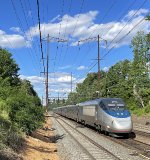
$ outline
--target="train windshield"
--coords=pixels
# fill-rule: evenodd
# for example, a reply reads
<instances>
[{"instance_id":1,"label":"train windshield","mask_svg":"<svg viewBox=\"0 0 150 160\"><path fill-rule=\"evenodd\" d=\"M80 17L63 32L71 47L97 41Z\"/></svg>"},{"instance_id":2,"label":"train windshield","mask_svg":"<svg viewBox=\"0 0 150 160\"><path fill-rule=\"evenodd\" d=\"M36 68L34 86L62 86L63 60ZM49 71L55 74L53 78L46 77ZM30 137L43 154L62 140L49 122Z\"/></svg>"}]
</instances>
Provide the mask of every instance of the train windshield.
<instances>
[{"instance_id":1,"label":"train windshield","mask_svg":"<svg viewBox=\"0 0 150 160\"><path fill-rule=\"evenodd\" d=\"M110 99L105 99L105 101L104 99L102 103L101 101L101 105L103 102L103 104L105 107L106 108L108 109L106 110L118 111L116 110L122 111L126 109L124 102L123 103L122 99L116 99L118 100Z\"/></svg>"},{"instance_id":2,"label":"train windshield","mask_svg":"<svg viewBox=\"0 0 150 160\"><path fill-rule=\"evenodd\" d=\"M109 104L107 105L109 110L116 110L114 111L118 110L122 111L126 109L124 104Z\"/></svg>"}]
</instances>

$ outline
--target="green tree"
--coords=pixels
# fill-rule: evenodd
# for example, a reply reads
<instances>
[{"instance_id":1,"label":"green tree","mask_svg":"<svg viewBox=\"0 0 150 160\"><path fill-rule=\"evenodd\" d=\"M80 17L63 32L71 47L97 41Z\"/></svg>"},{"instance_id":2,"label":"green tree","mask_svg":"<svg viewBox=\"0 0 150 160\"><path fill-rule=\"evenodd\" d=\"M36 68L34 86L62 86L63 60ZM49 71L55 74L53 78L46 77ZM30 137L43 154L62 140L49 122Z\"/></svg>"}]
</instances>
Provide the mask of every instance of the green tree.
<instances>
[{"instance_id":1,"label":"green tree","mask_svg":"<svg viewBox=\"0 0 150 160\"><path fill-rule=\"evenodd\" d=\"M147 41L146 34L145 36L144 32L138 32L136 36L133 39L131 43L131 47L133 48L134 57L132 67L131 77L133 86L133 94L136 100L139 104L139 106L145 107L145 102L143 98L143 94L142 93L147 93L148 91L149 93L149 88L147 88L147 84L148 86L150 85L149 72L149 68L147 66L148 62L149 62L147 58L148 56L149 47L149 43ZM145 94L144 94L144 98L145 96ZM147 99L149 97L148 95Z\"/></svg>"},{"instance_id":2,"label":"green tree","mask_svg":"<svg viewBox=\"0 0 150 160\"><path fill-rule=\"evenodd\" d=\"M7 84L6 83L6 82L12 85L17 85L19 81L18 74L19 68L15 61L13 59L11 54L7 51L1 48L0 49L0 81L2 82L3 79L3 83Z\"/></svg>"}]
</instances>

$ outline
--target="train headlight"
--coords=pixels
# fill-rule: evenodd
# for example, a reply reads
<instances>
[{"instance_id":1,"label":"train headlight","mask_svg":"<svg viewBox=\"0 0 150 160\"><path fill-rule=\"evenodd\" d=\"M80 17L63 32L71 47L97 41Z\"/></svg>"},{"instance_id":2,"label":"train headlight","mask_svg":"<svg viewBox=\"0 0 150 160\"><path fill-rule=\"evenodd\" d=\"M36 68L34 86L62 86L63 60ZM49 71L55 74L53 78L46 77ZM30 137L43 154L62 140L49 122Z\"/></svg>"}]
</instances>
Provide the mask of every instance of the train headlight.
<instances>
[{"instance_id":1,"label":"train headlight","mask_svg":"<svg viewBox=\"0 0 150 160\"><path fill-rule=\"evenodd\" d=\"M107 126L107 128L110 128L110 126Z\"/></svg>"}]
</instances>

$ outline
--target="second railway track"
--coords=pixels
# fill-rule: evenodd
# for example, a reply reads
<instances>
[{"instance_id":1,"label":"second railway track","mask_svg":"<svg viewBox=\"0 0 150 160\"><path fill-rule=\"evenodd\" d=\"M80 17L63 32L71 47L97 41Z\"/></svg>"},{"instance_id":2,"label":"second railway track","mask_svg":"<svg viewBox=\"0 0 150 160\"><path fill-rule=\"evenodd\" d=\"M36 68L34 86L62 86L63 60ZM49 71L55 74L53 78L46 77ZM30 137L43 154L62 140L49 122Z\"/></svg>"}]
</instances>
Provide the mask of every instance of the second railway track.
<instances>
[{"instance_id":1,"label":"second railway track","mask_svg":"<svg viewBox=\"0 0 150 160\"><path fill-rule=\"evenodd\" d=\"M142 153L141 155L134 150L133 151L133 146L130 155L127 153L123 153L122 156L120 152L119 154L119 149L118 151L116 146L116 152L112 152L112 149L106 148L105 147L88 136L88 132L87 135L83 133L79 130L80 126L77 130L77 127L73 127L69 122L69 120L62 118L58 117L56 118L58 122L66 131L67 132L69 132L69 135L73 136L73 139L77 139L76 140L86 153L89 153L86 155L89 155L90 159L109 159L107 160L112 159L110 160L115 159L120 160L129 159L127 160L134 159L138 160L141 159L145 159L145 155L144 157ZM128 145L122 145L123 141L122 143L118 144L123 146L131 149L131 147L126 147ZM92 130L89 131L92 132ZM96 134L96 133L97 132L93 133ZM109 139L108 136L107 138ZM110 139L112 138L111 136ZM114 145L113 147L115 148ZM98 138L100 138L99 136ZM86 157L85 159L87 159Z\"/></svg>"},{"instance_id":2,"label":"second railway track","mask_svg":"<svg viewBox=\"0 0 150 160\"><path fill-rule=\"evenodd\" d=\"M89 158L93 160L100 160L104 159L111 160L121 160L120 158L114 155L114 154L107 150L103 147L88 137L82 133L80 132L69 124L63 120L59 118L56 119L56 120L75 141L77 141L77 142L81 148L82 148L86 155L84 156L85 158L83 159L89 159Z\"/></svg>"},{"instance_id":3,"label":"second railway track","mask_svg":"<svg viewBox=\"0 0 150 160\"><path fill-rule=\"evenodd\" d=\"M131 156L136 156L138 157L137 160L140 156L143 159L147 159L149 160L150 154L149 156L150 152L150 145L146 144L134 139L117 139L112 137L106 136L105 135L96 133L94 130L87 128L88 129L92 132L98 136L98 135L108 139L120 145L130 149L134 152L130 153ZM105 149L105 148L101 146L106 152L108 151L110 155L113 154L113 157L117 159L125 159L120 157L122 156L117 156L116 154L110 153L112 152L108 149ZM68 119L61 118L61 119L63 122L64 123L75 129L75 127L71 126L73 125L69 125L71 124L65 121ZM82 134L88 138L86 139L89 139L93 141L95 143L97 143L90 138L84 134L82 133L78 130L76 131L81 133L79 134ZM131 159L132 159L136 158L134 157L131 158ZM126 159L130 159L130 158L128 158ZM99 145L98 142L97 144Z\"/></svg>"}]
</instances>

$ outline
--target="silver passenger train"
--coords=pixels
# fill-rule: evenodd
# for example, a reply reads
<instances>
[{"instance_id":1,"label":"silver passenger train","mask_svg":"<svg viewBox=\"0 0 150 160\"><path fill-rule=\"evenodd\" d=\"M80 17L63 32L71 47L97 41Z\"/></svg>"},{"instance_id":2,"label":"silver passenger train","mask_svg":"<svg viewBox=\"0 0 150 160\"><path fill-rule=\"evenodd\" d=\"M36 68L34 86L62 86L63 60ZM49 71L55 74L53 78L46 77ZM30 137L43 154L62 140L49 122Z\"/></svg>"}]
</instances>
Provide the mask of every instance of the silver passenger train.
<instances>
[{"instance_id":1,"label":"silver passenger train","mask_svg":"<svg viewBox=\"0 0 150 160\"><path fill-rule=\"evenodd\" d=\"M89 125L94 127L100 131L106 133L104 134L109 134L109 133L117 135L130 135L128 134L132 132L132 127L133 127L130 113L129 112L125 106L125 104L121 98L99 98L101 99L97 99L80 103L76 105L72 105L55 108L53 111L58 114L63 116L74 120L78 122L80 122L86 125Z\"/></svg>"}]
</instances>

